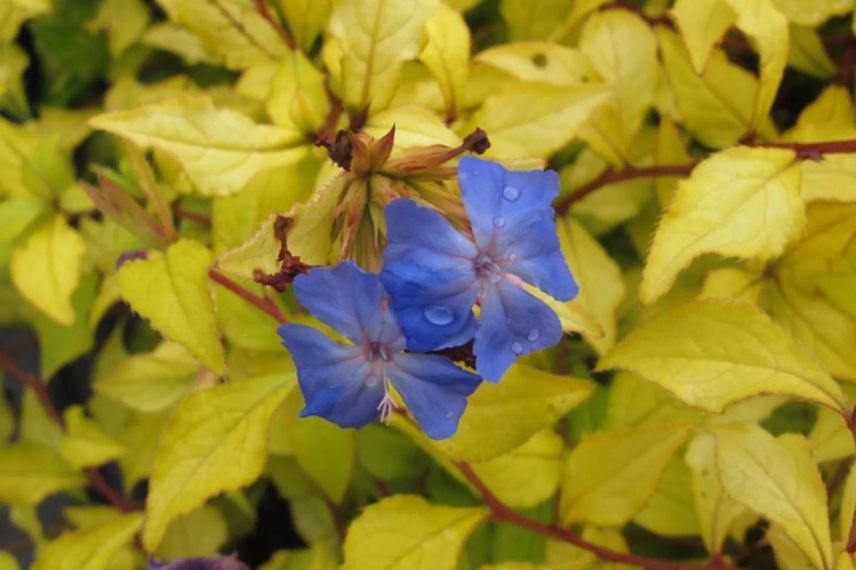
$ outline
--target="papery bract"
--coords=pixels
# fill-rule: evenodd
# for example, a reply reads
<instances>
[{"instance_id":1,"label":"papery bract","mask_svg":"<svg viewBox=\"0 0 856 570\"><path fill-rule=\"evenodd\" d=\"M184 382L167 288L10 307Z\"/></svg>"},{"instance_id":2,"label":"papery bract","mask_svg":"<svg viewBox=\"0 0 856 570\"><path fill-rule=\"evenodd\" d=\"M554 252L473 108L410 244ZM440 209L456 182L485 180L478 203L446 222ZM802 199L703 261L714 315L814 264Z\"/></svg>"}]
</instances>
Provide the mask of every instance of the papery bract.
<instances>
[{"instance_id":1,"label":"papery bract","mask_svg":"<svg viewBox=\"0 0 856 570\"><path fill-rule=\"evenodd\" d=\"M321 416L343 427L359 427L388 416L395 405L388 388L391 382L426 434L435 439L448 437L454 433L468 397L480 383L478 376L459 368L442 356L404 353L405 340L395 316L389 308L387 295L377 275L365 272L349 261L332 268L317 268L297 277L294 282L294 291L300 301L315 317L347 336L351 344L336 343L312 327L288 324L280 327L279 333L296 364L299 382L306 401L302 416Z\"/></svg>"},{"instance_id":2,"label":"papery bract","mask_svg":"<svg viewBox=\"0 0 856 570\"><path fill-rule=\"evenodd\" d=\"M487 380L498 381L517 357L555 344L563 335L560 322L552 309L524 290L524 281L559 300L571 300L579 290L560 250L551 203L558 193L558 176L552 171L509 171L497 163L466 157L460 160L458 178L473 234L473 241L458 232L438 213L408 200L395 200L386 210L389 244L385 252L382 279L388 291L411 350L428 351L460 345L473 337L478 371ZM480 320L476 321L471 308L477 303L481 306Z\"/></svg>"}]
</instances>

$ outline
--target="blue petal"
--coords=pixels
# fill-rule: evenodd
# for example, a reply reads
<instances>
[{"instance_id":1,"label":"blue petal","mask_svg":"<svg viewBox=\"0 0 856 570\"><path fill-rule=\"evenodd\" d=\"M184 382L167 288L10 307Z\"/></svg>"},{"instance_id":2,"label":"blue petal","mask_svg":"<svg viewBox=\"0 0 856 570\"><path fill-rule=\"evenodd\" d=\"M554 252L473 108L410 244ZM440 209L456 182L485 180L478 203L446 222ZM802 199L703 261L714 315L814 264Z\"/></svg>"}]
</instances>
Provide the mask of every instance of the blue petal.
<instances>
[{"instance_id":1,"label":"blue petal","mask_svg":"<svg viewBox=\"0 0 856 570\"><path fill-rule=\"evenodd\" d=\"M355 343L364 345L376 341L391 342L402 335L395 318L387 308L387 300L386 293L377 275L363 271L351 262L344 262L333 268L315 268L297 277L294 282L294 291L301 304L317 318L348 337ZM401 344L393 347L400 350L403 345L403 338Z\"/></svg>"},{"instance_id":2,"label":"blue petal","mask_svg":"<svg viewBox=\"0 0 856 570\"><path fill-rule=\"evenodd\" d=\"M561 252L551 204L559 191L558 175L552 171L509 171L499 164L465 156L459 163L458 176L463 198L472 226L475 239L480 248L501 264L504 270L513 273L559 300L570 300L577 294L578 288Z\"/></svg>"},{"instance_id":3,"label":"blue petal","mask_svg":"<svg viewBox=\"0 0 856 570\"><path fill-rule=\"evenodd\" d=\"M384 385L381 371L373 367L360 347L337 344L315 329L307 326L290 324L281 326L278 330L284 345L290 352L297 368L298 381L307 404L300 416L320 416L342 427L359 427L378 420L379 416L377 407L384 395Z\"/></svg>"},{"instance_id":4,"label":"blue petal","mask_svg":"<svg viewBox=\"0 0 856 570\"><path fill-rule=\"evenodd\" d=\"M381 280L389 293L393 309L407 339L407 345L410 350L422 352L463 344L473 336L476 326L472 308L480 289L473 266L473 259L478 255L475 246L453 228L443 216L410 200L394 200L386 209L387 230L389 243L385 251Z\"/></svg>"},{"instance_id":5,"label":"blue petal","mask_svg":"<svg viewBox=\"0 0 856 570\"><path fill-rule=\"evenodd\" d=\"M562 337L562 329L558 318L554 311L545 304L528 293L521 287L505 279L493 287L488 287L486 296L482 301L479 329L475 336L474 351L478 371L487 381L497 382L518 357L556 344Z\"/></svg>"},{"instance_id":6,"label":"blue petal","mask_svg":"<svg viewBox=\"0 0 856 570\"><path fill-rule=\"evenodd\" d=\"M391 381L424 432L433 439L443 439L451 436L456 432L460 418L466 408L466 397L473 393L481 381L479 377L458 367L445 357L434 355L401 354L396 356L388 371Z\"/></svg>"}]
</instances>

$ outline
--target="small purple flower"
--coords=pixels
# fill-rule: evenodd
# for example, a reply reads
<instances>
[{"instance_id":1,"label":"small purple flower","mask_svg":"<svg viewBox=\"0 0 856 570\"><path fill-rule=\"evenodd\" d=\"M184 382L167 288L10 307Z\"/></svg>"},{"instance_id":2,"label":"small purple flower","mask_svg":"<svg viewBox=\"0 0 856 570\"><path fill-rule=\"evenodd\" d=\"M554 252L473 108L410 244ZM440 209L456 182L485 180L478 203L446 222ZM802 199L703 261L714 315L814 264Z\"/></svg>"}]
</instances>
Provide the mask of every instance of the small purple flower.
<instances>
[{"instance_id":1,"label":"small purple flower","mask_svg":"<svg viewBox=\"0 0 856 570\"><path fill-rule=\"evenodd\" d=\"M151 559L149 565L149 570L250 570L247 566L234 557L219 557L214 559L198 558L191 558L181 559L166 563Z\"/></svg>"},{"instance_id":2,"label":"small purple flower","mask_svg":"<svg viewBox=\"0 0 856 570\"><path fill-rule=\"evenodd\" d=\"M560 250L551 203L559 192L558 176L552 171L508 171L499 164L466 156L459 163L458 178L465 207L472 226L474 242L461 234L440 214L406 199L393 201L386 209L388 241L381 278L390 295L392 305L407 339L408 349L423 352L461 345L474 337L474 352L479 373L488 381L498 381L519 356L551 346L561 338L562 329L555 311L523 289L524 281L559 300L570 300L578 293L578 287ZM472 309L477 302L480 306L480 316L477 322Z\"/></svg>"},{"instance_id":3,"label":"small purple flower","mask_svg":"<svg viewBox=\"0 0 856 570\"><path fill-rule=\"evenodd\" d=\"M335 343L316 329L306 326L289 324L281 326L278 332L296 364L299 384L306 400L301 416L321 416L342 427L359 427L380 419L387 420L395 405L390 392L390 382L400 395L425 433L431 438L440 439L453 435L466 405L466 399L480 383L479 377L456 366L442 356L404 353L405 340L396 318L389 309L388 297L377 274L364 272L350 261L331 268L316 268L296 278L293 285L298 300L317 318L346 336L351 344Z\"/></svg>"}]
</instances>

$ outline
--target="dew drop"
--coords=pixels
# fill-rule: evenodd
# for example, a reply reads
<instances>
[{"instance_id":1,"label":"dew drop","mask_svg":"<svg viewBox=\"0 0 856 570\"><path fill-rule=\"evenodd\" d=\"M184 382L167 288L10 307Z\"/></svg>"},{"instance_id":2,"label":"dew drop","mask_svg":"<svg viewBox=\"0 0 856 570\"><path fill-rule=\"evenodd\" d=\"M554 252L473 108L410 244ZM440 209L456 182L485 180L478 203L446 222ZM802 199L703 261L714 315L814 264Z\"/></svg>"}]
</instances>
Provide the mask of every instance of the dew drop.
<instances>
[{"instance_id":1,"label":"dew drop","mask_svg":"<svg viewBox=\"0 0 856 570\"><path fill-rule=\"evenodd\" d=\"M502 192L503 197L509 202L513 202L517 201L520 197L520 190L515 187L511 186L505 186Z\"/></svg>"},{"instance_id":2,"label":"dew drop","mask_svg":"<svg viewBox=\"0 0 856 570\"><path fill-rule=\"evenodd\" d=\"M498 228L501 228L505 226L506 222L504 218L502 217L495 217L493 220L493 225Z\"/></svg>"},{"instance_id":3,"label":"dew drop","mask_svg":"<svg viewBox=\"0 0 856 570\"><path fill-rule=\"evenodd\" d=\"M519 342L516 341L511 343L510 348L512 352L519 355L523 352L523 345Z\"/></svg>"},{"instance_id":4,"label":"dew drop","mask_svg":"<svg viewBox=\"0 0 856 570\"><path fill-rule=\"evenodd\" d=\"M528 342L535 342L540 337L541 333L539 329L535 328L534 328L529 331L527 338Z\"/></svg>"},{"instance_id":5,"label":"dew drop","mask_svg":"<svg viewBox=\"0 0 856 570\"><path fill-rule=\"evenodd\" d=\"M490 273L488 276L488 280L490 284L495 285L501 280L501 276L497 273Z\"/></svg>"},{"instance_id":6,"label":"dew drop","mask_svg":"<svg viewBox=\"0 0 856 570\"><path fill-rule=\"evenodd\" d=\"M454 416L453 412L449 411L447 411L446 413L445 411L444 417L447 419L452 419L453 415Z\"/></svg>"},{"instance_id":7,"label":"dew drop","mask_svg":"<svg viewBox=\"0 0 856 570\"><path fill-rule=\"evenodd\" d=\"M425 318L431 323L438 326L443 326L451 323L454 319L454 313L450 308L444 305L431 305L424 310Z\"/></svg>"}]
</instances>

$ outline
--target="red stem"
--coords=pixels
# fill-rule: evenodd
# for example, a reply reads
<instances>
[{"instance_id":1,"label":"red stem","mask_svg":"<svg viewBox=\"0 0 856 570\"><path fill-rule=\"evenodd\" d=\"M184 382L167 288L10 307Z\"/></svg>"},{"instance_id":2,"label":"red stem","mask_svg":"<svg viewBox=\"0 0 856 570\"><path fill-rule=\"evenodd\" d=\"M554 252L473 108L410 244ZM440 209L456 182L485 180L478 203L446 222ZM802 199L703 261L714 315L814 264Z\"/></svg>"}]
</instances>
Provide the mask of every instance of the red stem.
<instances>
[{"instance_id":1,"label":"red stem","mask_svg":"<svg viewBox=\"0 0 856 570\"><path fill-rule=\"evenodd\" d=\"M552 524L547 524L520 514L507 507L487 486L478 476L469 464L457 461L456 466L482 497L484 504L490 509L492 519L507 522L543 535L568 543L592 553L602 560L644 567L649 570L739 570L739 568L729 564L720 557L716 557L707 564L692 564L654 559L642 556L614 551L597 544L589 542L568 529Z\"/></svg>"},{"instance_id":2,"label":"red stem","mask_svg":"<svg viewBox=\"0 0 856 570\"><path fill-rule=\"evenodd\" d=\"M629 165L619 170L607 170L590 182L579 187L571 193L560 198L554 203L554 209L558 215L564 214L572 204L582 199L602 187L616 183L637 178L668 176L685 176L691 173L698 163L694 162L689 164L671 165L662 165L639 167Z\"/></svg>"},{"instance_id":3,"label":"red stem","mask_svg":"<svg viewBox=\"0 0 856 570\"><path fill-rule=\"evenodd\" d=\"M65 433L66 426L62 416L51 400L46 386L41 380L25 371L5 351L0 351L0 366L25 387L34 392L43 408L53 422ZM135 510L135 505L128 499L119 494L112 488L95 468L88 468L86 471L90 487L94 490L118 510L125 513Z\"/></svg>"},{"instance_id":4,"label":"red stem","mask_svg":"<svg viewBox=\"0 0 856 570\"><path fill-rule=\"evenodd\" d=\"M208 227L212 225L211 219L203 215L185 209L176 204L172 207L174 216L189 220Z\"/></svg>"},{"instance_id":5,"label":"red stem","mask_svg":"<svg viewBox=\"0 0 856 570\"><path fill-rule=\"evenodd\" d=\"M277 19L272 14L266 0L253 0L257 11L275 30L287 47L292 50L296 49L296 45L293 39L286 31Z\"/></svg>"},{"instance_id":6,"label":"red stem","mask_svg":"<svg viewBox=\"0 0 856 570\"><path fill-rule=\"evenodd\" d=\"M209 276L212 280L224 287L269 315L279 323L283 324L287 323L287 319L278 306L270 299L256 295L243 287L215 269L209 269Z\"/></svg>"}]
</instances>

